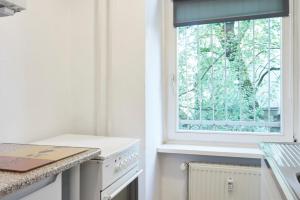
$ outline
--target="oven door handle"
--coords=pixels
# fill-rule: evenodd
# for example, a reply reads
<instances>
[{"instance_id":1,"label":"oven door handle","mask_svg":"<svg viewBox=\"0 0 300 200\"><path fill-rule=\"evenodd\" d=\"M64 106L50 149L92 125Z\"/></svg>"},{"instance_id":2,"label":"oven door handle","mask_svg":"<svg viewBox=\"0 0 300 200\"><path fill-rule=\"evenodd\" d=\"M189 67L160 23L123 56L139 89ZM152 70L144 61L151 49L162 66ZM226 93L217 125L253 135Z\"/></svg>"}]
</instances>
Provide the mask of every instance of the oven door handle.
<instances>
[{"instance_id":1,"label":"oven door handle","mask_svg":"<svg viewBox=\"0 0 300 200\"><path fill-rule=\"evenodd\" d=\"M144 170L141 170L139 171L133 176L129 179L123 184L112 193L111 194L104 197L104 200L111 200L115 197L125 188L139 176L143 171Z\"/></svg>"}]
</instances>

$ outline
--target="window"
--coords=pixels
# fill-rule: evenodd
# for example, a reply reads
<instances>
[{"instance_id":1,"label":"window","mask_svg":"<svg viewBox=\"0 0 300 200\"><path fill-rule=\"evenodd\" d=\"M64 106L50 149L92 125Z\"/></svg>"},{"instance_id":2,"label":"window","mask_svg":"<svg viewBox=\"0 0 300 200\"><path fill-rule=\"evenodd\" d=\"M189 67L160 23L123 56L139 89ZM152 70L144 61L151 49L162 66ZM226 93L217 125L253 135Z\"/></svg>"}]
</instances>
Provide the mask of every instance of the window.
<instances>
[{"instance_id":1,"label":"window","mask_svg":"<svg viewBox=\"0 0 300 200\"><path fill-rule=\"evenodd\" d=\"M203 130L268 133L266 132L280 133L281 129L281 102L280 88L281 82L281 18L274 18L270 19L263 19L223 23L181 27L177 28L177 78L178 76L177 94L178 110L177 114L179 130Z\"/></svg>"},{"instance_id":2,"label":"window","mask_svg":"<svg viewBox=\"0 0 300 200\"><path fill-rule=\"evenodd\" d=\"M169 76L171 80L168 85L169 92L168 101L168 125L169 139L203 139L214 140L218 137L222 141L241 141L241 137L246 136L243 141L292 140L292 106L291 41L290 18L269 18L197 25L185 26L174 28L171 23L173 14L172 3L167 4L166 21L169 25L166 31L166 51Z\"/></svg>"}]
</instances>

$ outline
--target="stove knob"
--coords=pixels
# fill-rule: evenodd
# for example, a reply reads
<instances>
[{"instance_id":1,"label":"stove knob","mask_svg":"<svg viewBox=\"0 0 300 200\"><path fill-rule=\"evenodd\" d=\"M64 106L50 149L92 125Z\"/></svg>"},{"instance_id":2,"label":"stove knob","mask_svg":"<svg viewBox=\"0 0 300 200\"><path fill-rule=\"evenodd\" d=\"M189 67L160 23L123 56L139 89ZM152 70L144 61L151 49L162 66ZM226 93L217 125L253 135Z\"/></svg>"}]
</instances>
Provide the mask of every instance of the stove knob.
<instances>
[{"instance_id":1,"label":"stove knob","mask_svg":"<svg viewBox=\"0 0 300 200\"><path fill-rule=\"evenodd\" d=\"M132 155L130 156L129 157L129 162L132 162L134 159Z\"/></svg>"},{"instance_id":2,"label":"stove knob","mask_svg":"<svg viewBox=\"0 0 300 200\"><path fill-rule=\"evenodd\" d=\"M117 166L115 168L115 172L119 172L120 168L121 167Z\"/></svg>"},{"instance_id":3,"label":"stove knob","mask_svg":"<svg viewBox=\"0 0 300 200\"><path fill-rule=\"evenodd\" d=\"M122 170L123 168L123 170L127 168L126 164L125 166L124 164Z\"/></svg>"},{"instance_id":4,"label":"stove knob","mask_svg":"<svg viewBox=\"0 0 300 200\"><path fill-rule=\"evenodd\" d=\"M125 161L122 161L120 165L120 169L124 169L126 165Z\"/></svg>"}]
</instances>

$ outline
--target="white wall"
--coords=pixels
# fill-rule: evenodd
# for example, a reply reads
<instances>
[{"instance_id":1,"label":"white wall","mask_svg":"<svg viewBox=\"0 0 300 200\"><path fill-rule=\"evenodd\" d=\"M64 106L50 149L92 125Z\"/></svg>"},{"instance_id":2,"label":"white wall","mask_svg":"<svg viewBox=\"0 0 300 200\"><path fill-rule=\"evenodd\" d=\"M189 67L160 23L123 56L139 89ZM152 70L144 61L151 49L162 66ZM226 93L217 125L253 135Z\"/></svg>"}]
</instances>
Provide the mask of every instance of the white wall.
<instances>
[{"instance_id":1,"label":"white wall","mask_svg":"<svg viewBox=\"0 0 300 200\"><path fill-rule=\"evenodd\" d=\"M12 17L0 18L0 133L0 142L25 142L63 133L83 131L92 133L94 129L93 97L94 93L93 62L92 36L93 23L88 21L93 19L89 12L92 8L90 2L83 6L80 13L72 12L73 7L75 8L79 1L73 4L71 0L27 0L27 10ZM80 43L78 39L84 39Z\"/></svg>"},{"instance_id":2,"label":"white wall","mask_svg":"<svg viewBox=\"0 0 300 200\"><path fill-rule=\"evenodd\" d=\"M98 38L97 58L101 56L102 60L97 62L97 67L99 72L98 76L100 88L96 95L100 95L100 105L99 112L104 111L107 117L104 122L98 121L98 124L103 127L98 127L100 136L101 135L141 138L141 157L142 167L145 171L141 178L140 197L141 200L152 200L159 199L159 188L160 183L159 174L159 166L157 161L156 146L161 143L162 130L161 79L161 8L162 1L157 0L108 0L99 1L98 17L103 17L104 9L108 8L107 17L107 21L99 18L97 23L100 27ZM98 120L103 120L103 116L99 116ZM102 97L107 94L107 98ZM107 55L107 61L104 60Z\"/></svg>"},{"instance_id":3,"label":"white wall","mask_svg":"<svg viewBox=\"0 0 300 200\"><path fill-rule=\"evenodd\" d=\"M163 55L162 42L162 7L163 1L159 0L147 0L146 3L146 50L145 67L146 103L146 121L145 144L146 157L145 161L146 199L149 200L160 200L160 191L161 187L160 180L160 167L156 147L162 143L163 127L163 107L162 102L163 102L162 79L162 60Z\"/></svg>"},{"instance_id":4,"label":"white wall","mask_svg":"<svg viewBox=\"0 0 300 200\"><path fill-rule=\"evenodd\" d=\"M300 2L296 0L294 2L294 43L293 41L294 47L294 66L299 66L300 64L300 15ZM299 77L300 73L299 67L296 67L296 69L293 73L295 78L294 79L294 91L297 92L293 95L295 95L295 102L294 100L295 110L299 111L294 113L294 121L295 129L294 131L295 135L299 143L300 137L300 122L299 124L300 118L299 112L300 110L300 102L299 104L300 96L299 98L300 92L300 81Z\"/></svg>"},{"instance_id":5,"label":"white wall","mask_svg":"<svg viewBox=\"0 0 300 200\"><path fill-rule=\"evenodd\" d=\"M145 152L145 64L145 6L144 1L138 0L108 0L108 25L107 30L101 30L101 32L108 31L107 39L108 41L107 51L108 57L107 66L107 75L106 79L107 91L107 133L99 133L102 135L126 137L132 137L141 139L141 158L144 158ZM145 199L144 175L142 174L139 194L141 200ZM145 167L144 159L141 159L142 168Z\"/></svg>"},{"instance_id":6,"label":"white wall","mask_svg":"<svg viewBox=\"0 0 300 200\"><path fill-rule=\"evenodd\" d=\"M109 3L109 40L110 44L109 49L108 94L108 114L108 130L110 136L139 137L144 138L145 126L145 24L144 1L138 0L110 0Z\"/></svg>"},{"instance_id":7,"label":"white wall","mask_svg":"<svg viewBox=\"0 0 300 200\"><path fill-rule=\"evenodd\" d=\"M96 79L95 70L95 34L96 0L67 0L67 4L65 8L70 8L69 20L70 26L68 37L70 41L70 66L71 88L71 95L72 111L71 115L72 132L75 133L95 134L95 117L96 113L95 104L95 83Z\"/></svg>"},{"instance_id":8,"label":"white wall","mask_svg":"<svg viewBox=\"0 0 300 200\"><path fill-rule=\"evenodd\" d=\"M161 191L160 200L187 200L187 172L185 171L181 171L180 168L180 164L187 161L183 156L165 155L160 155L161 179L160 177L161 185Z\"/></svg>"}]
</instances>

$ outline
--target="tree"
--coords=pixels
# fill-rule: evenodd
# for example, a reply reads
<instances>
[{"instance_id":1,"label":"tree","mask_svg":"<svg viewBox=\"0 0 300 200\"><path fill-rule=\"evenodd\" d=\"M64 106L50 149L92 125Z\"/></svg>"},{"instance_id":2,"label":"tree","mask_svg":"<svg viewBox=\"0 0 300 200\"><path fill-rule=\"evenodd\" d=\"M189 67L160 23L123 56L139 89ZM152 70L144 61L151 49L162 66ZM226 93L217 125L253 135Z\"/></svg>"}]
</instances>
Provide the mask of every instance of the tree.
<instances>
[{"instance_id":1,"label":"tree","mask_svg":"<svg viewBox=\"0 0 300 200\"><path fill-rule=\"evenodd\" d=\"M279 108L278 100L280 96L280 41L281 21L278 17L274 19L269 19L235 22L184 27L178 29L178 83L179 119L184 120L247 121L272 121L273 119L280 120L278 117L270 116L270 106L277 104L277 111ZM182 124L182 128L187 129L241 130L250 131L266 131L265 128L257 127L237 127L229 125L210 125L206 126L202 124L191 125L187 124ZM272 83L272 89L269 88ZM268 113L266 116L266 108Z\"/></svg>"}]
</instances>

